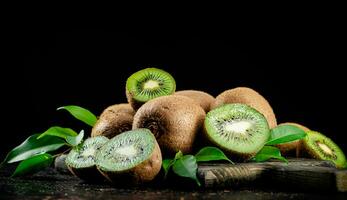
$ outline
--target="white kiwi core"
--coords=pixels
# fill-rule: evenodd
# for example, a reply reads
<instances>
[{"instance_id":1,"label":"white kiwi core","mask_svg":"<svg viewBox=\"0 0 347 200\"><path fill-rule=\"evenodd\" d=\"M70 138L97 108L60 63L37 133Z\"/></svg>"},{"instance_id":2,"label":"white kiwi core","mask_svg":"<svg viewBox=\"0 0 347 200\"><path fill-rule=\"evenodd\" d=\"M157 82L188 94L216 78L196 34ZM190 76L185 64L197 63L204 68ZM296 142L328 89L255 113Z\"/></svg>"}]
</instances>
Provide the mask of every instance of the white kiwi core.
<instances>
[{"instance_id":1,"label":"white kiwi core","mask_svg":"<svg viewBox=\"0 0 347 200\"><path fill-rule=\"evenodd\" d=\"M143 89L151 89L151 90L159 87L159 85L157 81L151 80L147 80L149 81L145 82L143 87L145 88Z\"/></svg>"}]
</instances>

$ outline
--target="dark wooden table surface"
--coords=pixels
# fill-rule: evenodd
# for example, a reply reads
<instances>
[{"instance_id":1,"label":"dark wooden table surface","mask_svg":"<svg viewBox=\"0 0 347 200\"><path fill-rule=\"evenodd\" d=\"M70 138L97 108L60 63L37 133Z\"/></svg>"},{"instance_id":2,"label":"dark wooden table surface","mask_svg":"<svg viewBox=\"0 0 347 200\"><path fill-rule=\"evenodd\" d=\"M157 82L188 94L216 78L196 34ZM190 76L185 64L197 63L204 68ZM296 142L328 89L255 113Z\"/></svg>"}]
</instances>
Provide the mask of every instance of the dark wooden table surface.
<instances>
[{"instance_id":1,"label":"dark wooden table surface","mask_svg":"<svg viewBox=\"0 0 347 200\"><path fill-rule=\"evenodd\" d=\"M34 175L21 178L9 178L12 168L8 167L0 170L0 199L137 199L213 199L300 199L347 199L346 193L325 193L321 191L302 192L292 191L286 191L275 189L263 189L248 187L229 189L213 189L185 187L184 185L177 184L171 185L159 184L145 187L125 188L116 187L105 183L97 184L86 183L68 174L62 174L58 172L53 168L49 168Z\"/></svg>"}]
</instances>

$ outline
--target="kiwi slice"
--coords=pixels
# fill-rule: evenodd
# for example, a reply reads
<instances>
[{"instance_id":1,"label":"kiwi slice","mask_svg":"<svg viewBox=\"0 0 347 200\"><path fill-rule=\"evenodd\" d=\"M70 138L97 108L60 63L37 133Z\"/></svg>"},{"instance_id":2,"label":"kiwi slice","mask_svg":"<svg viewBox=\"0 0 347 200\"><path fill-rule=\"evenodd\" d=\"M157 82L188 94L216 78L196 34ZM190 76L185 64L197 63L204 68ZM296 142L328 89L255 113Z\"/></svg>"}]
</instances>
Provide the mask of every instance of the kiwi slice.
<instances>
[{"instance_id":1,"label":"kiwi slice","mask_svg":"<svg viewBox=\"0 0 347 200\"><path fill-rule=\"evenodd\" d=\"M187 97L176 95L170 95L157 98L149 101L139 108L134 117L133 129L142 128L146 128L150 129L157 139L162 151L165 156L172 156L180 150L184 153L190 153L192 150L193 144L197 134L201 129L203 125L203 121L205 117L205 113L203 109L191 99Z\"/></svg>"},{"instance_id":2,"label":"kiwi slice","mask_svg":"<svg viewBox=\"0 0 347 200\"><path fill-rule=\"evenodd\" d=\"M275 115L272 108L268 102L264 97L254 90L250 88L244 87L238 87L233 89L227 90L223 92L217 96L215 101L212 106L212 108L215 108L221 105L231 103L236 103L247 104L247 105L252 107L264 115L267 120L270 127L271 128L277 127L277 123Z\"/></svg>"},{"instance_id":3,"label":"kiwi slice","mask_svg":"<svg viewBox=\"0 0 347 200\"><path fill-rule=\"evenodd\" d=\"M106 143L109 139L103 136L96 136L98 137L89 138L85 140L82 144L72 149L67 156L65 160L65 162L69 170L76 176L82 179L90 181L98 181L103 179L103 178L96 168L95 163L96 158L95 157L96 152Z\"/></svg>"},{"instance_id":4,"label":"kiwi slice","mask_svg":"<svg viewBox=\"0 0 347 200\"><path fill-rule=\"evenodd\" d=\"M276 147L278 147L280 150L282 155L285 156L294 156L299 157L299 153L301 144L301 140L296 140L294 141L281 144L277 144ZM287 125L292 125L297 127L301 129L306 132L310 130L306 127L300 124L291 122L286 122L278 125L278 126Z\"/></svg>"},{"instance_id":5,"label":"kiwi slice","mask_svg":"<svg viewBox=\"0 0 347 200\"><path fill-rule=\"evenodd\" d=\"M181 90L183 91L179 91L175 92L175 95L179 95L188 97L194 100L198 104L206 111L204 112L209 112L211 107L211 104L214 103L215 99L214 97L207 93L202 91L194 90Z\"/></svg>"},{"instance_id":6,"label":"kiwi slice","mask_svg":"<svg viewBox=\"0 0 347 200\"><path fill-rule=\"evenodd\" d=\"M303 140L303 149L306 154L313 158L323 160L327 160L331 161L335 164L337 168L343 168L346 164L346 158L343 152L331 139L320 133L315 131L308 131L306 136Z\"/></svg>"},{"instance_id":7,"label":"kiwi slice","mask_svg":"<svg viewBox=\"0 0 347 200\"><path fill-rule=\"evenodd\" d=\"M162 160L161 152L157 142L150 130L146 129L136 129L138 130L127 131L116 136L104 145L96 154L96 164L98 169L107 179L116 184L137 184L153 180L159 172L161 168Z\"/></svg>"},{"instance_id":8,"label":"kiwi slice","mask_svg":"<svg viewBox=\"0 0 347 200\"><path fill-rule=\"evenodd\" d=\"M93 137L100 135L102 135L106 137L111 138L123 132L128 131L132 129L133 117L135 113L134 109L129 105L131 104L127 104L123 103L125 104L118 104L107 107L102 113L94 126L92 130L91 135Z\"/></svg>"},{"instance_id":9,"label":"kiwi slice","mask_svg":"<svg viewBox=\"0 0 347 200\"><path fill-rule=\"evenodd\" d=\"M236 159L241 160L248 159L257 153L264 145L267 141L270 135L269 127L267 121L263 115L251 107L244 104L226 104L210 111L206 116L204 124L204 128L206 136L212 143L223 149Z\"/></svg>"},{"instance_id":10,"label":"kiwi slice","mask_svg":"<svg viewBox=\"0 0 347 200\"><path fill-rule=\"evenodd\" d=\"M128 101L135 110L136 110L143 104L148 101L157 97L173 94L176 88L176 84L174 78L167 72L163 70L155 68L147 68L137 72L133 74L127 79L126 86L126 94Z\"/></svg>"}]
</instances>

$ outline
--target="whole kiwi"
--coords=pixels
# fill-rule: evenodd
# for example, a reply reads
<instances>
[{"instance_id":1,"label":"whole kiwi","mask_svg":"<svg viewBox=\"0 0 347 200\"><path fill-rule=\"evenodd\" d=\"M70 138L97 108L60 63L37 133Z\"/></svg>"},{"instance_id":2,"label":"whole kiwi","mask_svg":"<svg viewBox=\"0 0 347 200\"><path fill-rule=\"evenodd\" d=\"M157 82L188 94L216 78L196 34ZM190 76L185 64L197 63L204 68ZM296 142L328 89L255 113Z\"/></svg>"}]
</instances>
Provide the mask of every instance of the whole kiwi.
<instances>
[{"instance_id":1,"label":"whole kiwi","mask_svg":"<svg viewBox=\"0 0 347 200\"><path fill-rule=\"evenodd\" d=\"M179 95L188 97L192 99L198 103L205 111L206 113L210 111L211 105L213 102L214 104L215 99L213 96L205 92L196 90L183 90L175 92L175 95Z\"/></svg>"},{"instance_id":2,"label":"whole kiwi","mask_svg":"<svg viewBox=\"0 0 347 200\"><path fill-rule=\"evenodd\" d=\"M280 150L282 155L287 156L294 156L299 157L299 153L301 144L301 140L295 140L297 141L287 142L289 143L277 144L276 147L278 147ZM292 122L286 122L278 125L278 126L285 125L292 125L297 127L301 129L306 132L309 131L310 131L310 129L300 124Z\"/></svg>"},{"instance_id":3,"label":"whole kiwi","mask_svg":"<svg viewBox=\"0 0 347 200\"><path fill-rule=\"evenodd\" d=\"M250 88L244 87L238 87L233 89L227 90L223 92L217 96L215 101L212 105L212 109L224 104L235 103L239 103L248 105L252 107L257 110L264 115L268 122L270 128L273 128L277 126L277 123L275 115L272 108L268 102L264 97L254 90Z\"/></svg>"},{"instance_id":4,"label":"whole kiwi","mask_svg":"<svg viewBox=\"0 0 347 200\"><path fill-rule=\"evenodd\" d=\"M188 153L192 151L193 143L197 134L202 128L205 116L204 110L191 99L187 97L176 95L169 95L156 98L149 101L139 108L134 117L133 129L142 128L146 128L150 129L157 139L163 154L169 156L173 155L180 150L184 153Z\"/></svg>"},{"instance_id":5,"label":"whole kiwi","mask_svg":"<svg viewBox=\"0 0 347 200\"><path fill-rule=\"evenodd\" d=\"M131 104L122 103L124 104L118 104L107 107L102 113L94 126L92 130L91 135L93 137L100 135L110 138L111 138L121 133L132 129L133 117L135 113L134 109L129 105Z\"/></svg>"}]
</instances>

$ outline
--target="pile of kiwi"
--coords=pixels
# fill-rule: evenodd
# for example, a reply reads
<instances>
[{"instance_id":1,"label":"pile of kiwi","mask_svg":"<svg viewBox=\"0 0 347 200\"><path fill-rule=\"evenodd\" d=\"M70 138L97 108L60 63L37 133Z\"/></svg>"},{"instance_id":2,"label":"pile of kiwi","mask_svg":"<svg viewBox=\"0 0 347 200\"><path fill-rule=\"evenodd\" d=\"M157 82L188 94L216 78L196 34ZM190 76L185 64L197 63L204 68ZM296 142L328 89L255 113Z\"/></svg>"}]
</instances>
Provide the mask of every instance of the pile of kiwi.
<instances>
[{"instance_id":1,"label":"pile of kiwi","mask_svg":"<svg viewBox=\"0 0 347 200\"><path fill-rule=\"evenodd\" d=\"M131 75L126 82L126 95L128 103L116 104L108 107L103 111L91 132L91 137L87 139L78 147L70 151L66 159L66 164L72 173L85 180L108 180L116 184L139 184L153 180L160 171L163 158L171 158L176 152L193 153L196 144L213 145L222 149L231 159L242 162L247 161L259 152L268 140L270 136L270 130L275 127L289 124L297 127L308 133L304 139L277 145L283 155L294 156L302 156L331 161L339 168L346 166L347 161L341 149L330 139L320 133L312 131L306 127L296 123L282 123L278 125L274 112L268 101L260 94L251 88L239 87L224 91L216 97L202 91L194 90L186 90L176 91L176 83L174 79L168 72L154 68L146 68Z\"/></svg>"}]
</instances>

